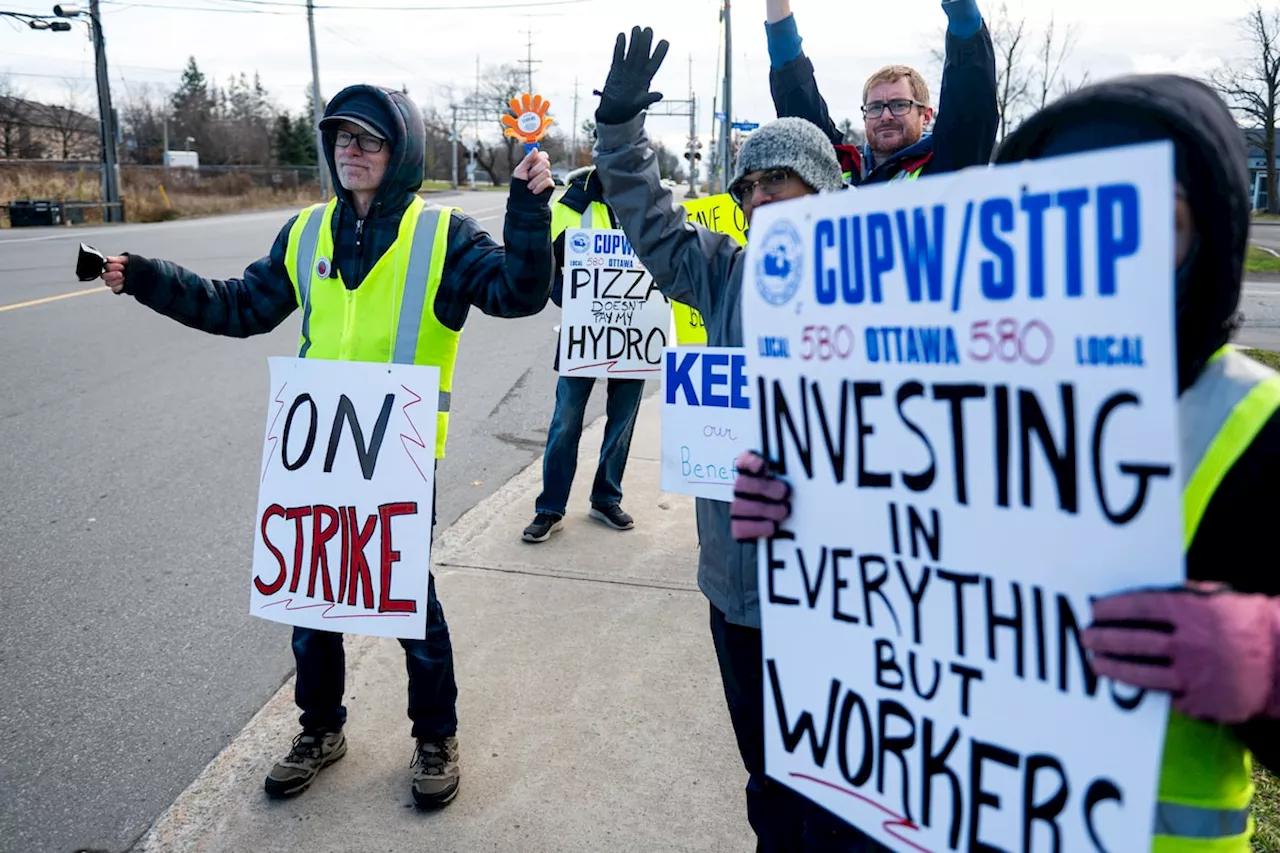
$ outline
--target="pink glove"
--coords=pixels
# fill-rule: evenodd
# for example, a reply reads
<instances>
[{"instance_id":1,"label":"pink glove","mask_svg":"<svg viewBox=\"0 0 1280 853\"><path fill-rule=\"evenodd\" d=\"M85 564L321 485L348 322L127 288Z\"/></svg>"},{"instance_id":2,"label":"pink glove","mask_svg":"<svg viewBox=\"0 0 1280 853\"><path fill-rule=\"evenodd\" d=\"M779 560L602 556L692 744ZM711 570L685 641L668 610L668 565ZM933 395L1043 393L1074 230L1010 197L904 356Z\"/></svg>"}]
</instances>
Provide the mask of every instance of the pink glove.
<instances>
[{"instance_id":1,"label":"pink glove","mask_svg":"<svg viewBox=\"0 0 1280 853\"><path fill-rule=\"evenodd\" d=\"M734 487L734 499L730 508L732 534L735 539L742 541L771 537L777 532L780 523L789 517L791 510L789 501L791 490L789 484L768 472L765 460L754 452L744 451L735 462L738 472Z\"/></svg>"},{"instance_id":2,"label":"pink glove","mask_svg":"<svg viewBox=\"0 0 1280 853\"><path fill-rule=\"evenodd\" d=\"M1141 688L1173 693L1173 708L1191 717L1233 725L1259 716L1280 718L1280 601L1263 595L1235 593L1222 586L1190 585L1185 588L1122 593L1093 602L1093 624L1081 634L1082 645L1093 654L1092 667L1098 675Z\"/></svg>"}]
</instances>

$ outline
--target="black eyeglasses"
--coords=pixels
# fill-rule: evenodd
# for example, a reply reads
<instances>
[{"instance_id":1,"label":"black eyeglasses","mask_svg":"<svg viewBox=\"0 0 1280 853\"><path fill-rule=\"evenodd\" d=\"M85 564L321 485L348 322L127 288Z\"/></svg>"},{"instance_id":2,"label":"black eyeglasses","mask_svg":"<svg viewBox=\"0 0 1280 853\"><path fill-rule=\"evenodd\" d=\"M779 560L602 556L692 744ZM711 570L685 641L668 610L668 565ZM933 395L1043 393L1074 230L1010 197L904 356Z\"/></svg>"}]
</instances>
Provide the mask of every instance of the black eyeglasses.
<instances>
[{"instance_id":1,"label":"black eyeglasses","mask_svg":"<svg viewBox=\"0 0 1280 853\"><path fill-rule=\"evenodd\" d=\"M355 140L360 150L367 153L378 153L384 146L385 140L370 134L354 134L344 130L338 130L335 135L335 146L339 149L347 148Z\"/></svg>"},{"instance_id":2,"label":"black eyeglasses","mask_svg":"<svg viewBox=\"0 0 1280 853\"><path fill-rule=\"evenodd\" d=\"M765 172L759 179L753 180L741 179L730 187L729 192L741 206L752 197L757 186L761 188L766 194L772 197L782 191L793 176L791 172L785 169L775 169Z\"/></svg>"},{"instance_id":3,"label":"black eyeglasses","mask_svg":"<svg viewBox=\"0 0 1280 853\"><path fill-rule=\"evenodd\" d=\"M887 102L871 102L863 105L861 109L864 116L871 119L879 118L887 106L893 116L900 117L910 112L913 107L924 107L928 105L913 99L895 99Z\"/></svg>"}]
</instances>

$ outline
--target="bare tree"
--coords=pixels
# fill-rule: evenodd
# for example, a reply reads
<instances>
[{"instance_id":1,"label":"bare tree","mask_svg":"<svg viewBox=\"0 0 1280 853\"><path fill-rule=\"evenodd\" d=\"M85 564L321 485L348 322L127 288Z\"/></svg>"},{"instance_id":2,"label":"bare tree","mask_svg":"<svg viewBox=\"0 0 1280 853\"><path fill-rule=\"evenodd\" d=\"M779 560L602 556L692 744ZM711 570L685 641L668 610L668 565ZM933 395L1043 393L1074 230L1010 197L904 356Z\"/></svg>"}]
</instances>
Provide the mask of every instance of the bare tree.
<instances>
[{"instance_id":1,"label":"bare tree","mask_svg":"<svg viewBox=\"0 0 1280 853\"><path fill-rule=\"evenodd\" d=\"M866 139L864 130L855 125L850 119L846 117L839 123L838 128L842 135L844 144L861 146L866 143Z\"/></svg>"},{"instance_id":2,"label":"bare tree","mask_svg":"<svg viewBox=\"0 0 1280 853\"><path fill-rule=\"evenodd\" d=\"M1249 56L1239 62L1224 64L1211 75L1211 82L1238 114L1257 124L1262 133L1266 164L1267 205L1270 214L1280 213L1280 199L1277 192L1277 171L1275 165L1277 150L1276 126L1280 87L1280 10L1264 11L1261 5L1257 5L1240 21L1241 35L1249 50Z\"/></svg>"},{"instance_id":3,"label":"bare tree","mask_svg":"<svg viewBox=\"0 0 1280 853\"><path fill-rule=\"evenodd\" d=\"M1051 15L1050 20L1041 37L1036 56L1037 64L1035 79L1038 86L1038 108L1043 109L1054 95L1064 94L1077 88L1084 83L1074 84L1065 78L1063 73L1064 65L1076 47L1078 32L1074 24L1067 26L1064 30L1059 28L1055 16ZM1089 76L1086 71L1085 81Z\"/></svg>"},{"instance_id":4,"label":"bare tree","mask_svg":"<svg viewBox=\"0 0 1280 853\"><path fill-rule=\"evenodd\" d=\"M525 72L511 64L490 68L481 79L479 91L471 95L471 106L475 114L481 116L491 116L496 134L501 127L497 117L509 110L509 101L525 92L527 76ZM483 137L478 141L475 157L478 166L489 173L495 186L501 186L522 158L521 142L511 137L502 135L495 141Z\"/></svg>"},{"instance_id":5,"label":"bare tree","mask_svg":"<svg viewBox=\"0 0 1280 853\"><path fill-rule=\"evenodd\" d=\"M136 163L152 165L162 163L164 143L166 118L169 112L169 97L160 88L150 84L128 86L120 103L119 112L122 128L126 140L123 155Z\"/></svg>"},{"instance_id":6,"label":"bare tree","mask_svg":"<svg viewBox=\"0 0 1280 853\"><path fill-rule=\"evenodd\" d=\"M1012 19L1006 3L1001 3L994 16L988 23L996 56L997 70L997 106L1000 123L999 141L1003 142L1009 131L1020 119L1032 88L1032 75L1024 63L1024 54L1030 40L1030 36L1025 18Z\"/></svg>"},{"instance_id":7,"label":"bare tree","mask_svg":"<svg viewBox=\"0 0 1280 853\"><path fill-rule=\"evenodd\" d=\"M97 124L84 112L85 96L84 81L72 78L64 78L62 96L57 104L42 104L39 108L38 124L51 133L56 146L59 159L66 160L91 157L95 151L97 140Z\"/></svg>"},{"instance_id":8,"label":"bare tree","mask_svg":"<svg viewBox=\"0 0 1280 853\"><path fill-rule=\"evenodd\" d=\"M14 159L21 156L22 132L28 121L29 104L24 97L24 93L12 82L12 78L6 74L0 74L0 157L7 159Z\"/></svg>"}]
</instances>

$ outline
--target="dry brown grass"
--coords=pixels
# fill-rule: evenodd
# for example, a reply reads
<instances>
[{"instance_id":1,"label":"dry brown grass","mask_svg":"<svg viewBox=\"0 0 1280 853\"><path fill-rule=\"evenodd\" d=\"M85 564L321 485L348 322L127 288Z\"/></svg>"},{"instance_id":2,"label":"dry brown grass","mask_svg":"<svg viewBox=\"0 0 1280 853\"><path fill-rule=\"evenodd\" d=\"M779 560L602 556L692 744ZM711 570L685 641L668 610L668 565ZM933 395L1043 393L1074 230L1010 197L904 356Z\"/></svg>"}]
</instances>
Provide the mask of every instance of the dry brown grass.
<instances>
[{"instance_id":1,"label":"dry brown grass","mask_svg":"<svg viewBox=\"0 0 1280 853\"><path fill-rule=\"evenodd\" d=\"M300 206L319 200L319 188L314 184L286 185L279 187L264 186L250 174L230 172L194 180L192 174L179 171L150 170L122 167L121 179L127 222L150 222L227 213L282 206ZM56 199L64 201L97 201L101 198L98 174L95 169L65 170L0 167L0 200L29 199ZM85 222L101 221L100 211L85 209ZM9 226L6 218L0 220L0 228Z\"/></svg>"}]
</instances>

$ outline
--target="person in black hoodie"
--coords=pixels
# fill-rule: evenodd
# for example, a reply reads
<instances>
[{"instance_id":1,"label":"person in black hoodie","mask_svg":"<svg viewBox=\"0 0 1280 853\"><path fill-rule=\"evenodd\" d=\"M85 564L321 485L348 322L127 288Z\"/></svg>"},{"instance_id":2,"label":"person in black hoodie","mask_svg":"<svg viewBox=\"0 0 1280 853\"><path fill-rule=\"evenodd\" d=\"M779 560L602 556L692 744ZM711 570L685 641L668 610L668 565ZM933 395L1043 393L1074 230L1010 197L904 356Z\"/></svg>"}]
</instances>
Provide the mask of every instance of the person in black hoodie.
<instances>
[{"instance_id":1,"label":"person in black hoodie","mask_svg":"<svg viewBox=\"0 0 1280 853\"><path fill-rule=\"evenodd\" d=\"M1228 342L1239 324L1238 306L1251 217L1244 137L1223 101L1199 81L1171 75L1127 76L1078 91L1031 117L1005 141L994 160L998 165L1153 141L1171 140L1175 154L1175 293L1179 427L1183 487L1187 585L1172 589L1127 591L1095 601L1092 623L1081 636L1097 675L1172 695L1154 829L1166 849L1195 853L1249 853L1252 831L1250 754L1272 769L1280 765L1280 580L1264 538L1279 509L1274 484L1280 480L1280 375L1239 353ZM761 457L744 453L734 508L735 535L745 538L772 535L789 513L787 484L768 475Z\"/></svg>"},{"instance_id":2,"label":"person in black hoodie","mask_svg":"<svg viewBox=\"0 0 1280 853\"><path fill-rule=\"evenodd\" d=\"M108 258L103 278L108 287L188 326L213 334L242 337L269 332L304 305L299 356L433 364L441 369L440 433L435 456L442 457L458 335L472 306L491 316L515 318L538 314L548 301L553 276L549 202L553 186L547 154L534 151L516 167L510 189L504 228L505 249L459 210L426 206L417 194L424 175L425 132L421 112L405 94L358 84L340 91L328 104L321 122L327 163L337 185L336 199L307 209L284 225L268 255L247 267L242 279L210 280L168 261L127 254ZM425 640L404 640L409 681L409 715L416 744L411 792L419 807L441 807L456 797L460 779L457 738L456 687L451 639L432 578L429 582ZM269 796L288 796L307 790L320 770L346 754L342 634L297 627L292 644L297 663L296 695L302 729L287 756L275 765L264 783ZM400 313L412 294L431 310ZM343 320L347 305L357 306L355 324ZM400 340L416 341L416 347L401 353ZM433 246L445 246L442 266ZM423 269L421 278L408 276L411 269ZM433 256L437 263L409 263ZM398 239L411 226L413 239Z\"/></svg>"}]
</instances>

